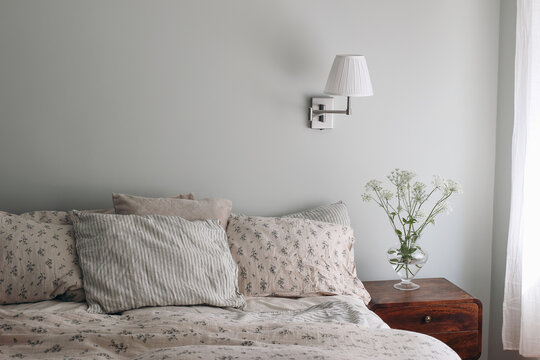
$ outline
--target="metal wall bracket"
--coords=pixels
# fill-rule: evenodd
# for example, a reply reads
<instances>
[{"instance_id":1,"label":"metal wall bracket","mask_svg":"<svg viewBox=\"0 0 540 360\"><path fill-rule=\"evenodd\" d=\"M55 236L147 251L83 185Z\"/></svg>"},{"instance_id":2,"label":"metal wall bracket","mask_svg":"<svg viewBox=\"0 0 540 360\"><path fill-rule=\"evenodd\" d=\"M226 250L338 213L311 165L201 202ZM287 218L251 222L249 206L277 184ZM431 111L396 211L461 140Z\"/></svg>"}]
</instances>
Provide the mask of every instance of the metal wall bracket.
<instances>
[{"instance_id":1,"label":"metal wall bracket","mask_svg":"<svg viewBox=\"0 0 540 360\"><path fill-rule=\"evenodd\" d=\"M324 129L333 129L333 114L328 114L314 115L313 110L334 110L334 98L330 97L313 97L312 100L311 107L309 113L309 119L311 123L311 128L323 130Z\"/></svg>"}]
</instances>

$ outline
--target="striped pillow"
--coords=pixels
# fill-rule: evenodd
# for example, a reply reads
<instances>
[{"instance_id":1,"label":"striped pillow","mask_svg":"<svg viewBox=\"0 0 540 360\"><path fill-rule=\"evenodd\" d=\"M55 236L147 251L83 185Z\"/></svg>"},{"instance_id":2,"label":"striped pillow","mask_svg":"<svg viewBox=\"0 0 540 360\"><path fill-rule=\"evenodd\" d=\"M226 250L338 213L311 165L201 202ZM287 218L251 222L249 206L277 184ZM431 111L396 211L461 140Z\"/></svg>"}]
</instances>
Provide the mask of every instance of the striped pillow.
<instances>
[{"instance_id":1,"label":"striped pillow","mask_svg":"<svg viewBox=\"0 0 540 360\"><path fill-rule=\"evenodd\" d=\"M77 249L83 274L84 289L89 307L88 311L94 313L114 313L147 306L188 305L204 304L216 306L241 308L245 307L245 300L238 290L238 269L228 249L226 233L217 220L190 221L174 216L146 215L148 216L96 214L73 211L71 217L74 226Z\"/></svg>"},{"instance_id":2,"label":"striped pillow","mask_svg":"<svg viewBox=\"0 0 540 360\"><path fill-rule=\"evenodd\" d=\"M309 210L304 211L283 216L283 217L288 218L298 218L324 222L343 225L344 226L350 226L351 224L350 219L346 205L342 202L332 204L320 206Z\"/></svg>"}]
</instances>

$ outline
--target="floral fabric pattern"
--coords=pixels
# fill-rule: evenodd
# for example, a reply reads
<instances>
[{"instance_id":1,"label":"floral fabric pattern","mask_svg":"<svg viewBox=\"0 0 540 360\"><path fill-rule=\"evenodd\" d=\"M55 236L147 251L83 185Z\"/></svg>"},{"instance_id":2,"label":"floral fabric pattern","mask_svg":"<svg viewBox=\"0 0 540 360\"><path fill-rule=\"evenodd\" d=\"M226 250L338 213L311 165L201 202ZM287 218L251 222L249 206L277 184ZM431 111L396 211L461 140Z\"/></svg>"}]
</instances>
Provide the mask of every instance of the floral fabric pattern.
<instances>
[{"instance_id":1,"label":"floral fabric pattern","mask_svg":"<svg viewBox=\"0 0 540 360\"><path fill-rule=\"evenodd\" d=\"M19 215L22 218L42 223L58 225L72 225L72 223L68 213L63 211L45 210L39 211L34 211L23 213Z\"/></svg>"},{"instance_id":2,"label":"floral fabric pattern","mask_svg":"<svg viewBox=\"0 0 540 360\"><path fill-rule=\"evenodd\" d=\"M253 313L259 320L251 318L244 320L238 317L239 311L204 307L151 307L128 311L118 315L105 315L88 313L84 304L49 302L51 310L43 309L42 304L33 304L36 309L24 305L0 306L0 358L35 359L228 359L285 359L304 360L377 359L398 360L403 359L428 360L459 360L457 354L440 341L422 334L385 328L371 328L360 325L353 321L333 321L329 318L307 317L299 318L295 312Z\"/></svg>"},{"instance_id":3,"label":"floral fabric pattern","mask_svg":"<svg viewBox=\"0 0 540 360\"><path fill-rule=\"evenodd\" d=\"M67 300L80 301L84 299L84 292L82 288L82 277L78 262L72 225L69 225L69 219L66 212L46 211L42 211L16 215L0 212L0 304L24 303L48 300L59 296Z\"/></svg>"},{"instance_id":4,"label":"floral fabric pattern","mask_svg":"<svg viewBox=\"0 0 540 360\"><path fill-rule=\"evenodd\" d=\"M354 260L352 250L354 242L353 230L346 226L303 219L259 217L234 215L230 218L227 232L231 253L239 268L239 289L245 296L278 296L295 297L342 294L360 296L366 304L370 301L370 297L360 280L356 277Z\"/></svg>"}]
</instances>

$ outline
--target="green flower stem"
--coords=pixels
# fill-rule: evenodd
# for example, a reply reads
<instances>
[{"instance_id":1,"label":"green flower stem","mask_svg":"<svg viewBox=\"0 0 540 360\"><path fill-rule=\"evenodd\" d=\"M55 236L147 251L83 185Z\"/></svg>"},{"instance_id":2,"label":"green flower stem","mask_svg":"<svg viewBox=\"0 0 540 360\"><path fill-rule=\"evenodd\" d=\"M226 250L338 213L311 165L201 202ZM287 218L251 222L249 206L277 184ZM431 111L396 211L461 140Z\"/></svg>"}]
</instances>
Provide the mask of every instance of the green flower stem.
<instances>
[{"instance_id":1,"label":"green flower stem","mask_svg":"<svg viewBox=\"0 0 540 360\"><path fill-rule=\"evenodd\" d=\"M444 196L439 200L437 202L432 209L430 213L418 231L419 232L420 232L424 229L427 224L431 222L431 221L440 211L434 213L435 210L438 206L452 195L452 193L450 193L445 196Z\"/></svg>"},{"instance_id":2,"label":"green flower stem","mask_svg":"<svg viewBox=\"0 0 540 360\"><path fill-rule=\"evenodd\" d=\"M396 217L397 215L398 220L401 225L403 230L403 234L405 234L407 233L405 227L404 223L403 223L399 213L391 204L387 201L388 206L392 209L393 212L397 214ZM400 239L401 241L401 236Z\"/></svg>"},{"instance_id":3,"label":"green flower stem","mask_svg":"<svg viewBox=\"0 0 540 360\"><path fill-rule=\"evenodd\" d=\"M391 215L390 216L390 212L387 207L386 207L382 204L386 203L386 205L390 205L391 206L388 201L385 202L382 197L379 191L375 190L375 194L376 194L380 202L378 202L375 200L385 211L390 222L396 234L397 234L397 229L395 225L394 221Z\"/></svg>"},{"instance_id":4,"label":"green flower stem","mask_svg":"<svg viewBox=\"0 0 540 360\"><path fill-rule=\"evenodd\" d=\"M409 274L412 278L413 277L413 273L412 272L409 268L409 267L408 263L403 263L393 270L397 273L402 269L405 268L405 277L408 281L409 278Z\"/></svg>"},{"instance_id":5,"label":"green flower stem","mask_svg":"<svg viewBox=\"0 0 540 360\"><path fill-rule=\"evenodd\" d=\"M421 208L426 201L430 198L437 188L433 188L432 190L425 199L421 202L420 203L417 210L416 210L417 212L421 210Z\"/></svg>"}]
</instances>

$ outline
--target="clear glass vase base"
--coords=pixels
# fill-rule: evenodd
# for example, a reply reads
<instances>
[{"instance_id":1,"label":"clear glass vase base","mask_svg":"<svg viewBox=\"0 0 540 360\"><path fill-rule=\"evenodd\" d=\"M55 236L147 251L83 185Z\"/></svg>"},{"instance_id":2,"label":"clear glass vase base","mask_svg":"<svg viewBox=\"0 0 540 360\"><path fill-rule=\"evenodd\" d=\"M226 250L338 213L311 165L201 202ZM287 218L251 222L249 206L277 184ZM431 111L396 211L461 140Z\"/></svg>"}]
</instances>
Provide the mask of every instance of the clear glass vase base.
<instances>
[{"instance_id":1,"label":"clear glass vase base","mask_svg":"<svg viewBox=\"0 0 540 360\"><path fill-rule=\"evenodd\" d=\"M416 290L421 287L413 282L412 281L419 271L424 265L428 258L428 253L414 243L411 244L407 243L398 243L387 250L387 259L402 282L393 285L395 289L407 291Z\"/></svg>"},{"instance_id":2,"label":"clear glass vase base","mask_svg":"<svg viewBox=\"0 0 540 360\"><path fill-rule=\"evenodd\" d=\"M414 283L410 281L402 281L399 283L397 283L393 285L394 288L400 290L409 291L419 289L420 287L419 285Z\"/></svg>"}]
</instances>

